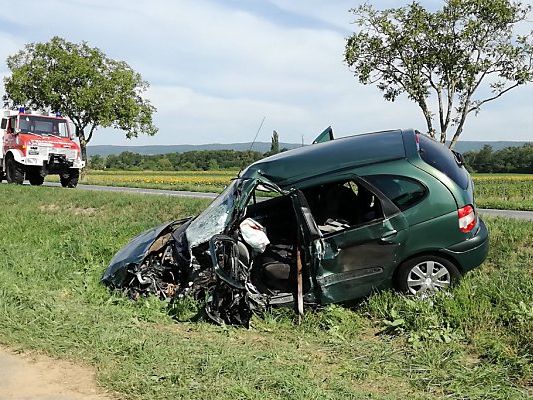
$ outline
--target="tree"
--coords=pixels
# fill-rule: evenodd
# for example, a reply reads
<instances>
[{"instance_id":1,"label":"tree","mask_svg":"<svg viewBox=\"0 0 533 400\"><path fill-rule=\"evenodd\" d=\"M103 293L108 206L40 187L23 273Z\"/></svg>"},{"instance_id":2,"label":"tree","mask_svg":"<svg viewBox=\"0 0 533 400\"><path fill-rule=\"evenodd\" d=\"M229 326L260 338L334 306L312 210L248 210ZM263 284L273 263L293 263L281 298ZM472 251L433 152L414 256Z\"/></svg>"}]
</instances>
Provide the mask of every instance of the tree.
<instances>
[{"instance_id":1,"label":"tree","mask_svg":"<svg viewBox=\"0 0 533 400\"><path fill-rule=\"evenodd\" d=\"M533 173L533 144L527 143L518 147L507 147L497 151L493 151L492 147L484 144L483 148L477 151L471 151L464 153L465 164L472 172L491 173Z\"/></svg>"},{"instance_id":2,"label":"tree","mask_svg":"<svg viewBox=\"0 0 533 400\"><path fill-rule=\"evenodd\" d=\"M466 119L471 113L477 114L483 105L499 98L515 88L533 80L533 33L518 36L515 32L517 24L525 20L532 7L508 0L446 0L442 9L433 12L425 9L417 1L399 8L380 11L367 4L351 10L356 17L355 23L361 29L347 39L344 56L346 62L362 84L376 84L386 100L393 101L401 94L405 94L420 107L425 118L429 135L435 138L438 130L441 142L446 144L448 131L452 126L454 131L450 145L453 149L463 130Z\"/></svg>"},{"instance_id":3,"label":"tree","mask_svg":"<svg viewBox=\"0 0 533 400\"><path fill-rule=\"evenodd\" d=\"M216 170L220 169L219 165L216 159L210 159L208 163L208 170Z\"/></svg>"},{"instance_id":4,"label":"tree","mask_svg":"<svg viewBox=\"0 0 533 400\"><path fill-rule=\"evenodd\" d=\"M271 138L271 146L269 151L265 153L264 154L265 158L272 155L277 154L280 152L279 141L279 135L276 130L273 130L273 134Z\"/></svg>"},{"instance_id":5,"label":"tree","mask_svg":"<svg viewBox=\"0 0 533 400\"><path fill-rule=\"evenodd\" d=\"M153 135L158 131L151 120L155 108L142 96L148 87L148 83L126 63L108 58L102 51L83 42L79 44L69 42L59 37L54 37L47 43L28 43L25 48L7 59L7 64L12 74L4 79L6 93L4 99L6 106L13 107L20 106L60 112L71 119L76 128L76 134L79 139L83 161L87 161L86 147L98 127L109 127L124 130L127 138L136 137L141 133Z\"/></svg>"},{"instance_id":6,"label":"tree","mask_svg":"<svg viewBox=\"0 0 533 400\"><path fill-rule=\"evenodd\" d=\"M276 130L274 130L273 133L271 140L271 146L270 153L272 154L276 154L280 152L279 143L279 136Z\"/></svg>"},{"instance_id":7,"label":"tree","mask_svg":"<svg viewBox=\"0 0 533 400\"><path fill-rule=\"evenodd\" d=\"M479 150L473 161L474 167L476 170L480 171L482 170L488 172L492 172L493 156L493 150L492 146L485 144L482 149Z\"/></svg>"},{"instance_id":8,"label":"tree","mask_svg":"<svg viewBox=\"0 0 533 400\"><path fill-rule=\"evenodd\" d=\"M90 165L88 165L90 169L99 170L103 170L105 167L105 159L100 155L97 154L90 157L89 164Z\"/></svg>"},{"instance_id":9,"label":"tree","mask_svg":"<svg viewBox=\"0 0 533 400\"><path fill-rule=\"evenodd\" d=\"M164 171L169 171L173 169L172 163L170 161L167 157L163 157L159 159L157 165L158 165L158 169Z\"/></svg>"}]
</instances>

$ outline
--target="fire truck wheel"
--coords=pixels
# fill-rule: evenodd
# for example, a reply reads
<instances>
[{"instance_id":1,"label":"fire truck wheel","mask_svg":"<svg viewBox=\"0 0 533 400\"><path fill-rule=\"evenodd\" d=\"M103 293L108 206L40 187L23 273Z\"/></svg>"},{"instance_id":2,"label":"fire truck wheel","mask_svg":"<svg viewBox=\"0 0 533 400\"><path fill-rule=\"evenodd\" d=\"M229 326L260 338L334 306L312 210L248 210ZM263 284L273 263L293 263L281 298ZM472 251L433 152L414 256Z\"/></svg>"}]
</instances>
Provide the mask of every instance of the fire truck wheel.
<instances>
[{"instance_id":1,"label":"fire truck wheel","mask_svg":"<svg viewBox=\"0 0 533 400\"><path fill-rule=\"evenodd\" d=\"M33 173L35 174L28 174L28 177L27 177L31 185L37 186L42 185L44 181L44 177L42 176L38 173Z\"/></svg>"},{"instance_id":2,"label":"fire truck wheel","mask_svg":"<svg viewBox=\"0 0 533 400\"><path fill-rule=\"evenodd\" d=\"M61 174L60 177L61 186L69 188L74 188L77 186L79 178L79 170L77 169L70 169L67 174Z\"/></svg>"},{"instance_id":3,"label":"fire truck wheel","mask_svg":"<svg viewBox=\"0 0 533 400\"><path fill-rule=\"evenodd\" d=\"M14 160L13 156L9 156L6 160L6 179L8 183L22 184L24 180L24 170L22 166Z\"/></svg>"}]
</instances>

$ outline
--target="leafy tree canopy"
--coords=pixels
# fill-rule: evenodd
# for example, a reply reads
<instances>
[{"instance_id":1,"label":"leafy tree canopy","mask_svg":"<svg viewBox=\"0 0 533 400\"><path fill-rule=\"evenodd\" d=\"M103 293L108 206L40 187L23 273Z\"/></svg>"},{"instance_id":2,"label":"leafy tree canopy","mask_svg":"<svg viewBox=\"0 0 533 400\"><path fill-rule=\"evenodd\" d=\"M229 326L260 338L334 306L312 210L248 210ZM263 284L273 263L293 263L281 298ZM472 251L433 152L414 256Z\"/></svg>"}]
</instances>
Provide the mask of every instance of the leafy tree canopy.
<instances>
[{"instance_id":1,"label":"leafy tree canopy","mask_svg":"<svg viewBox=\"0 0 533 400\"><path fill-rule=\"evenodd\" d=\"M442 144L446 142L448 131L453 128L453 137L449 147L454 146L463 130L467 115L478 112L485 103L498 99L511 90L533 80L533 36L532 32L522 35L516 34L518 24L526 20L531 7L518 2L507 0L446 0L441 10L429 11L416 2L403 7L379 11L367 4L351 10L356 17L355 22L359 29L347 39L345 50L345 61L362 84L375 84L382 91L385 99L393 101L401 94L405 94L420 107L427 123L428 133L434 138L439 133Z\"/></svg>"},{"instance_id":2,"label":"leafy tree canopy","mask_svg":"<svg viewBox=\"0 0 533 400\"><path fill-rule=\"evenodd\" d=\"M15 107L23 105L31 108L58 111L70 118L75 126L80 142L83 160L87 160L86 147L97 127L111 127L125 131L128 138L135 137L142 133L154 135L158 129L153 125L152 116L156 109L142 96L149 84L125 62L108 58L102 51L83 42L79 44L69 42L59 37L54 37L47 43L28 43L21 51L7 58L7 64L12 74L4 80L6 93L4 100L7 106Z\"/></svg>"},{"instance_id":3,"label":"leafy tree canopy","mask_svg":"<svg viewBox=\"0 0 533 400\"><path fill-rule=\"evenodd\" d=\"M206 170L229 169L238 170L262 158L263 154L253 151L217 150L204 150L202 151L192 151L181 153L172 153L153 155L143 155L132 152L125 152L115 155L108 155L104 160L101 156L97 155L92 156L89 164L90 168L99 169L152 170Z\"/></svg>"},{"instance_id":4,"label":"leafy tree canopy","mask_svg":"<svg viewBox=\"0 0 533 400\"><path fill-rule=\"evenodd\" d=\"M533 143L528 143L518 147L508 147L494 152L490 145L486 145L478 151L472 151L464 153L465 163L470 171L484 173L525 173L529 174L533 173Z\"/></svg>"}]
</instances>

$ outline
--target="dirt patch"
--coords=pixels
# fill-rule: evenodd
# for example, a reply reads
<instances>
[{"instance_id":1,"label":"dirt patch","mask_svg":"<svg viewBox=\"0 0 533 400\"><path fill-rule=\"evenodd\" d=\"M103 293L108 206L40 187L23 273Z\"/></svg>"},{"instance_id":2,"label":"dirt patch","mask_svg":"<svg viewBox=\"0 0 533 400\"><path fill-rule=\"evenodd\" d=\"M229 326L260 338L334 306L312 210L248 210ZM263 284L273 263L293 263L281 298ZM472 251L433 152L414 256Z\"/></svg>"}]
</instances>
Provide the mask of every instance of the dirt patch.
<instances>
[{"instance_id":1,"label":"dirt patch","mask_svg":"<svg viewBox=\"0 0 533 400\"><path fill-rule=\"evenodd\" d=\"M81 215L86 216L92 216L98 213L99 209L90 207L63 207L59 205L55 204L47 204L39 206L39 210L42 212L51 213L59 213L59 212L72 214L77 216Z\"/></svg>"},{"instance_id":2,"label":"dirt patch","mask_svg":"<svg viewBox=\"0 0 533 400\"><path fill-rule=\"evenodd\" d=\"M90 216L95 215L99 210L100 209L89 207L84 208L80 207L71 207L66 210L66 211L75 215L79 215Z\"/></svg>"},{"instance_id":3,"label":"dirt patch","mask_svg":"<svg viewBox=\"0 0 533 400\"><path fill-rule=\"evenodd\" d=\"M92 370L67 361L57 360L45 356L30 354L16 354L0 346L0 400L46 400L50 399L59 400L110 400L114 398L98 387Z\"/></svg>"},{"instance_id":4,"label":"dirt patch","mask_svg":"<svg viewBox=\"0 0 533 400\"><path fill-rule=\"evenodd\" d=\"M42 212L48 212L52 213L57 212L61 210L61 208L59 205L53 204L47 204L39 206L39 210Z\"/></svg>"}]
</instances>

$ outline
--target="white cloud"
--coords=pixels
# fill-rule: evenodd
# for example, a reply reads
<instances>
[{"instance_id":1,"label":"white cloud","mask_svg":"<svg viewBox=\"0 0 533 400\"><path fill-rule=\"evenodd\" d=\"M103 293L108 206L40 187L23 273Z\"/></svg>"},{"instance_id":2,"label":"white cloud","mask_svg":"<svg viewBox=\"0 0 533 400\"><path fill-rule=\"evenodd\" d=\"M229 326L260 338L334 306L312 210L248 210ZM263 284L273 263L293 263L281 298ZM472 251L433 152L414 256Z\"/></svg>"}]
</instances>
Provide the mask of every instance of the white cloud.
<instances>
[{"instance_id":1,"label":"white cloud","mask_svg":"<svg viewBox=\"0 0 533 400\"><path fill-rule=\"evenodd\" d=\"M307 116L307 111L295 106L243 98L235 99L226 99L218 97L200 94L188 88L180 87L161 87L155 86L150 91L150 96L154 104L159 110L157 117L160 123L165 125L165 129L173 134L177 143L242 142L251 140L263 116L269 116L267 126L276 126L289 124L296 120L304 120Z\"/></svg>"},{"instance_id":2,"label":"white cloud","mask_svg":"<svg viewBox=\"0 0 533 400\"><path fill-rule=\"evenodd\" d=\"M15 27L10 34L0 32L0 59L19 49L25 42L47 40L55 34L73 41L85 40L105 51L109 56L127 61L153 84L148 95L159 110L155 117L161 132L154 137L143 137L127 142L119 132L110 135L100 132L95 136L94 143L166 144L250 141L262 117L267 117L260 140L269 140L272 128L280 132L282 141L299 142L302 134L308 141L331 123L339 135L362 131L413 126L423 128L424 124L416 105L403 98L393 103L385 102L376 88L360 86L342 61L345 33L353 28L349 23L353 17L346 10L358 4L348 0L329 1L307 0L268 0L282 10L326 22L317 28L272 22L267 16L208 0L153 1L149 2L69 0L29 0L24 3L24 19L18 13L4 13L3 18ZM533 115L526 110L518 117L519 110L530 105L531 89L521 89L467 122L465 134L469 139L504 138L508 129L514 132L513 139L533 139L530 127L533 123ZM382 7L399 6L399 0L387 0ZM339 29L326 29L327 23Z\"/></svg>"}]
</instances>

